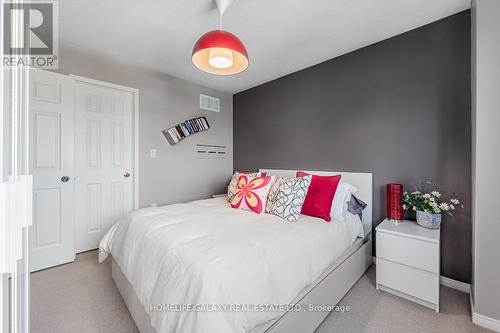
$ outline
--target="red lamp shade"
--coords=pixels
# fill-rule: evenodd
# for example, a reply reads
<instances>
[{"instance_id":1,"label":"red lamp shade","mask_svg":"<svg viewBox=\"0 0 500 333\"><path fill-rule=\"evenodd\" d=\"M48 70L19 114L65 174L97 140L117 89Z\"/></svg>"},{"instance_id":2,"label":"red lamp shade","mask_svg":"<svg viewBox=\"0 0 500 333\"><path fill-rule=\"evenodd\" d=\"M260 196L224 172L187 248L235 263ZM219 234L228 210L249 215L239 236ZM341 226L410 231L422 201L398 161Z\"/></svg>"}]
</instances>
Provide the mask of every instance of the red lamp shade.
<instances>
[{"instance_id":1,"label":"red lamp shade","mask_svg":"<svg viewBox=\"0 0 500 333\"><path fill-rule=\"evenodd\" d=\"M249 64L248 55L245 47L241 41L234 35L226 31L220 30L215 30L207 33L200 37L193 48L192 57L193 64L199 69L212 74L223 75L230 75L239 73L245 70Z\"/></svg>"},{"instance_id":2,"label":"red lamp shade","mask_svg":"<svg viewBox=\"0 0 500 333\"><path fill-rule=\"evenodd\" d=\"M387 214L389 219L398 221L403 220L403 211L402 204L401 200L403 192L403 184L387 184Z\"/></svg>"}]
</instances>

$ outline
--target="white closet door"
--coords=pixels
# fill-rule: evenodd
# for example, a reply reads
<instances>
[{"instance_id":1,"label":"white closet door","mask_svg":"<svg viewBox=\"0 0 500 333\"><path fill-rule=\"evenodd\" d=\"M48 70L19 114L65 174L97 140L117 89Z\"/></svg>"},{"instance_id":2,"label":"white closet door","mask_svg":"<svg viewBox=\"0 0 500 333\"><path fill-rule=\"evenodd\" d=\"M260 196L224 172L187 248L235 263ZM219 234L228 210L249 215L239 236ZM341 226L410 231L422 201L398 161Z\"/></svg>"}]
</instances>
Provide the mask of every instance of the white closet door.
<instances>
[{"instance_id":1,"label":"white closet door","mask_svg":"<svg viewBox=\"0 0 500 333\"><path fill-rule=\"evenodd\" d=\"M74 224L74 143L73 80L68 76L40 70L32 70L30 76L30 170L33 176L33 225L31 229L31 239L30 270L34 271L69 262L74 261L75 255Z\"/></svg>"},{"instance_id":2,"label":"white closet door","mask_svg":"<svg viewBox=\"0 0 500 333\"><path fill-rule=\"evenodd\" d=\"M113 223L133 209L133 188L132 159L133 154L132 131L132 121L133 99L132 93L95 84L77 81L75 86L76 144L76 234L76 252L82 252L97 248L101 238Z\"/></svg>"}]
</instances>

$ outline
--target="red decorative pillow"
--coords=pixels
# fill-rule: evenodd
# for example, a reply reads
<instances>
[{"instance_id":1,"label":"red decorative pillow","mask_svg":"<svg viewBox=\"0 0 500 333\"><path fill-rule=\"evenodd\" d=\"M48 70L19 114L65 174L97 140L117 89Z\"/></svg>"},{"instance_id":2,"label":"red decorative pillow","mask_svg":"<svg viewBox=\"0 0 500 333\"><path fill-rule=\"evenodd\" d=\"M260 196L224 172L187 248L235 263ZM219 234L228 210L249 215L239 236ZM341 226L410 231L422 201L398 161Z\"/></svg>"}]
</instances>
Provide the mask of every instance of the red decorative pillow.
<instances>
[{"instance_id":1,"label":"red decorative pillow","mask_svg":"<svg viewBox=\"0 0 500 333\"><path fill-rule=\"evenodd\" d=\"M239 175L243 174L248 176L249 177L265 176L265 174L263 175L262 176L260 172L251 173L253 172L240 172L236 171L233 175L230 182L229 182L227 190L227 196L228 202L230 202L232 197L235 193L237 189L238 183L238 179Z\"/></svg>"},{"instance_id":2,"label":"red decorative pillow","mask_svg":"<svg viewBox=\"0 0 500 333\"><path fill-rule=\"evenodd\" d=\"M237 189L230 201L231 207L238 209L249 210L259 214L263 213L268 193L272 183L273 177L269 176L261 177L253 177L242 174L238 177Z\"/></svg>"},{"instance_id":3,"label":"red decorative pillow","mask_svg":"<svg viewBox=\"0 0 500 333\"><path fill-rule=\"evenodd\" d=\"M324 176L312 175L312 180L310 185L303 205L301 210L301 214L317 217L321 218L330 223L331 219L330 215L333 199L342 175L330 176ZM306 173L299 171L296 176L299 177L304 177L310 175Z\"/></svg>"}]
</instances>

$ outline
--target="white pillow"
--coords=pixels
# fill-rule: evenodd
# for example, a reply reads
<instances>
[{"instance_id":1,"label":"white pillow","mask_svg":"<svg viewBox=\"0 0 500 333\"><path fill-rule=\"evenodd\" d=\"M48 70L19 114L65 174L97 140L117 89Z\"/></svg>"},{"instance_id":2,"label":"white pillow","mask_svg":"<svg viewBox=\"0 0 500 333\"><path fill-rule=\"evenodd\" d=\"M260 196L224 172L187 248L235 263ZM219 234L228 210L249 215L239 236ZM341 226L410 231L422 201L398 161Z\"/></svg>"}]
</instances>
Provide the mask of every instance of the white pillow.
<instances>
[{"instance_id":1,"label":"white pillow","mask_svg":"<svg viewBox=\"0 0 500 333\"><path fill-rule=\"evenodd\" d=\"M332 220L339 220L339 221L343 220L343 216L344 206L349 200L351 195L357 192L357 188L350 184L344 182L340 182L337 188L332 204L331 213Z\"/></svg>"}]
</instances>

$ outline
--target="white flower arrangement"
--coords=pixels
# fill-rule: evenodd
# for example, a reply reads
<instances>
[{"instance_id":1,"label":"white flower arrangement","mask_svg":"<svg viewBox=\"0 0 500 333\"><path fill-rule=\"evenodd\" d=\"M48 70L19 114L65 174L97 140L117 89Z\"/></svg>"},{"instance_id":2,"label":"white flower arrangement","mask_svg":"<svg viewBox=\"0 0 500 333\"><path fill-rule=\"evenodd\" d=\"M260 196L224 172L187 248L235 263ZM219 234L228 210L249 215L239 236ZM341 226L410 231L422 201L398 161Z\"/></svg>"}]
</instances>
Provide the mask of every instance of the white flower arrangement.
<instances>
[{"instance_id":1,"label":"white flower arrangement","mask_svg":"<svg viewBox=\"0 0 500 333\"><path fill-rule=\"evenodd\" d=\"M433 214L437 214L446 213L451 216L452 216L457 207L463 208L463 205L459 206L461 202L457 199L453 198L448 201L442 200L442 194L438 191L432 191L429 193L423 193L419 191L415 191L410 193L404 191L402 198L403 203L402 207L405 211L411 209L414 211L420 211Z\"/></svg>"},{"instance_id":2,"label":"white flower arrangement","mask_svg":"<svg viewBox=\"0 0 500 333\"><path fill-rule=\"evenodd\" d=\"M440 198L441 197L441 193L437 191L433 191L432 190L431 195L437 198Z\"/></svg>"}]
</instances>

